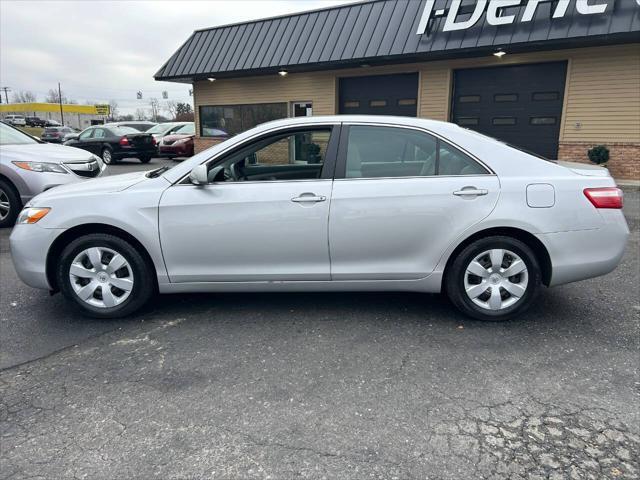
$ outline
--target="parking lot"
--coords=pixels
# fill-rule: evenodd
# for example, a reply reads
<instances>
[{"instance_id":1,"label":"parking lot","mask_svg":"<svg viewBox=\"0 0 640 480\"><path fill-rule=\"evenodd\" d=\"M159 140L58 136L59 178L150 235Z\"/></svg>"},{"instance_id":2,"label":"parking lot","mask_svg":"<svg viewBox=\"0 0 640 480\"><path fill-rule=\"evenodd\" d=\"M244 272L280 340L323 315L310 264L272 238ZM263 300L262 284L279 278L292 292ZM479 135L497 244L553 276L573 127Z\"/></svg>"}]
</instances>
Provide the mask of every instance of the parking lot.
<instances>
[{"instance_id":1,"label":"parking lot","mask_svg":"<svg viewBox=\"0 0 640 480\"><path fill-rule=\"evenodd\" d=\"M500 478L640 478L639 346L640 320L639 282L640 198L637 190L626 190L625 211L632 234L622 265L607 276L544 291L533 309L519 319L504 323L482 323L462 317L442 296L413 294L197 294L159 297L139 315L120 321L97 321L77 316L62 298L21 285L13 269L8 244L9 230L0 231L0 368L0 478L343 478L453 479ZM109 167L111 174L159 167L172 161L155 159L146 166L133 161Z\"/></svg>"}]
</instances>

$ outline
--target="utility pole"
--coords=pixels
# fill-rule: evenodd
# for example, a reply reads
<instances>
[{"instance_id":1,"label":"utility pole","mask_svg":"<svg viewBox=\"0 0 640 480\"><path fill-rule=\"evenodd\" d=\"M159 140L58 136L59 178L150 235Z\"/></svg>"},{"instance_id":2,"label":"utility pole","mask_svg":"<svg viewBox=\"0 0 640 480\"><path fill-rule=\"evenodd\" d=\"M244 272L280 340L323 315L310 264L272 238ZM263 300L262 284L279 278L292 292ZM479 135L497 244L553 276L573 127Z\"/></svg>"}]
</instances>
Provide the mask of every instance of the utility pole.
<instances>
[{"instance_id":1,"label":"utility pole","mask_svg":"<svg viewBox=\"0 0 640 480\"><path fill-rule=\"evenodd\" d=\"M8 91L11 91L11 88L6 86L1 88L0 89L1 90L3 90L5 94L5 99L7 104L9 103L8 96ZM1 98L0 101L1 103Z\"/></svg>"},{"instance_id":2,"label":"utility pole","mask_svg":"<svg viewBox=\"0 0 640 480\"><path fill-rule=\"evenodd\" d=\"M60 82L58 82L58 83L59 103L61 116L61 124L64 125L64 117L63 110L61 93L61 89Z\"/></svg>"}]
</instances>

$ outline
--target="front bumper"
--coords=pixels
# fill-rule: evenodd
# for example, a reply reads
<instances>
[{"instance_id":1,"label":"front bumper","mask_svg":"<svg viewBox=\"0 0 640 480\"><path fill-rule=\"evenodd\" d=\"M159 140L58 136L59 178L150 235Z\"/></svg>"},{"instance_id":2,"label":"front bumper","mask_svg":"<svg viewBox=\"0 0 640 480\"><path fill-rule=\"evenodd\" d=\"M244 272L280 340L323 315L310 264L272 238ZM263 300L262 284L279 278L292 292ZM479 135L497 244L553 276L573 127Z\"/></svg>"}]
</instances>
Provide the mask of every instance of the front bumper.
<instances>
[{"instance_id":1,"label":"front bumper","mask_svg":"<svg viewBox=\"0 0 640 480\"><path fill-rule=\"evenodd\" d=\"M160 145L159 150L160 155L167 156L183 156L192 155L192 146L187 143L182 144Z\"/></svg>"},{"instance_id":2,"label":"front bumper","mask_svg":"<svg viewBox=\"0 0 640 480\"><path fill-rule=\"evenodd\" d=\"M624 254L629 234L629 229L623 214L621 210L601 210L600 213L604 220L603 226L597 229L540 234L536 235L546 247L551 258L552 270L552 276L549 286L555 286L604 275L614 270L619 264Z\"/></svg>"},{"instance_id":3,"label":"front bumper","mask_svg":"<svg viewBox=\"0 0 640 480\"><path fill-rule=\"evenodd\" d=\"M10 238L10 247L12 259L14 266L19 278L27 285L35 288L52 290L47 278L46 267L47 255L53 242L65 229L49 229L43 228L36 224L30 225L22 224L14 226Z\"/></svg>"}]
</instances>

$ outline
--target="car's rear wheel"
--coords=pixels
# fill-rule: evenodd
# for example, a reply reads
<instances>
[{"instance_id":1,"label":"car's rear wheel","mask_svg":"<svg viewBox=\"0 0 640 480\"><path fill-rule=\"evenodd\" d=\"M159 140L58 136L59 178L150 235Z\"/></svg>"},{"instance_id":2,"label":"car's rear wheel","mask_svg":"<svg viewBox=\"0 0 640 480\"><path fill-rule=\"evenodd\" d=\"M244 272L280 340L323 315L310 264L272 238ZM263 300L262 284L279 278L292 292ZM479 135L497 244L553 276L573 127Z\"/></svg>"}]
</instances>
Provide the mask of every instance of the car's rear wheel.
<instances>
[{"instance_id":1,"label":"car's rear wheel","mask_svg":"<svg viewBox=\"0 0 640 480\"><path fill-rule=\"evenodd\" d=\"M105 164L112 164L116 163L116 161L113 156L112 150L109 148L104 148L102 151L101 157Z\"/></svg>"},{"instance_id":2,"label":"car's rear wheel","mask_svg":"<svg viewBox=\"0 0 640 480\"><path fill-rule=\"evenodd\" d=\"M151 161L151 157L149 156L143 156L139 158L140 162L144 164L149 163Z\"/></svg>"},{"instance_id":3,"label":"car's rear wheel","mask_svg":"<svg viewBox=\"0 0 640 480\"><path fill-rule=\"evenodd\" d=\"M151 297L155 290L155 281L151 268L139 252L128 242L118 237L107 234L89 234L73 241L63 250L57 268L57 281L61 291L83 314L97 318L117 318L131 314L143 306Z\"/></svg>"},{"instance_id":4,"label":"car's rear wheel","mask_svg":"<svg viewBox=\"0 0 640 480\"><path fill-rule=\"evenodd\" d=\"M445 284L446 293L457 308L466 314L476 319L494 321L506 320L522 313L531 306L541 287L541 270L534 252L522 241L507 236L495 236L477 240L466 247L456 257L446 273Z\"/></svg>"},{"instance_id":5,"label":"car's rear wheel","mask_svg":"<svg viewBox=\"0 0 640 480\"><path fill-rule=\"evenodd\" d=\"M13 226L22 206L20 198L17 192L10 184L3 180L0 180L0 228L3 228Z\"/></svg>"}]
</instances>

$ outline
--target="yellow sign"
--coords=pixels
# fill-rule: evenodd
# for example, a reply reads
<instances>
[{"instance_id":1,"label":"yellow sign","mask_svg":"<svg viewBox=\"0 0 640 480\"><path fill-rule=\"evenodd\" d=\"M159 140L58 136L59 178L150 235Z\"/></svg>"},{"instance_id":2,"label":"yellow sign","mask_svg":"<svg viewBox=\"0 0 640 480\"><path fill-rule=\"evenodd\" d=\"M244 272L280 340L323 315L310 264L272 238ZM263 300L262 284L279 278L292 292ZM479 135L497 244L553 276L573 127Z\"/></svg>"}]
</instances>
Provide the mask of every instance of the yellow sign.
<instances>
[{"instance_id":1,"label":"yellow sign","mask_svg":"<svg viewBox=\"0 0 640 480\"><path fill-rule=\"evenodd\" d=\"M107 104L98 104L96 105L95 106L97 115L108 116L110 113L110 106Z\"/></svg>"}]
</instances>

